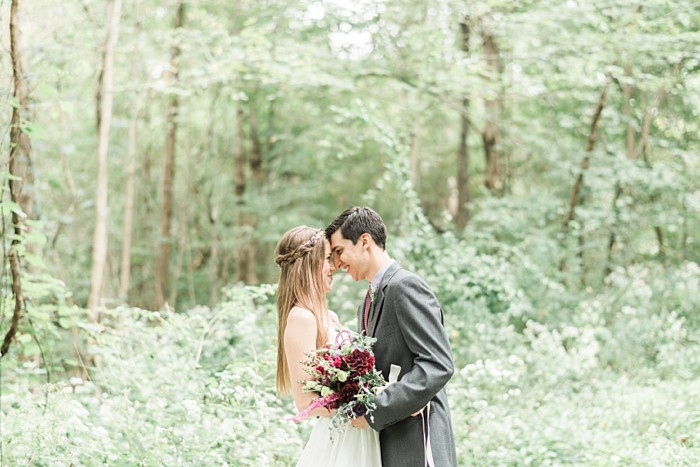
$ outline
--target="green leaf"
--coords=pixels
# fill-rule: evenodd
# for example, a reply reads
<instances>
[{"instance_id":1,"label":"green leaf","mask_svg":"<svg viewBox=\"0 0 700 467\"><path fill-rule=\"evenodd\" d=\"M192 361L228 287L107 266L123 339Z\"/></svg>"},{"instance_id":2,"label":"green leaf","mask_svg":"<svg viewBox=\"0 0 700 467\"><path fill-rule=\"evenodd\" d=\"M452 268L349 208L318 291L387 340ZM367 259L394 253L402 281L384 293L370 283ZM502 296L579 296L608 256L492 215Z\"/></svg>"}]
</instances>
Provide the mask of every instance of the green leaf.
<instances>
[{"instance_id":1,"label":"green leaf","mask_svg":"<svg viewBox=\"0 0 700 467\"><path fill-rule=\"evenodd\" d=\"M77 324L79 320L74 317L69 318L67 317L60 317L58 320L60 326L64 328L65 329L69 329L76 325Z\"/></svg>"},{"instance_id":2,"label":"green leaf","mask_svg":"<svg viewBox=\"0 0 700 467\"><path fill-rule=\"evenodd\" d=\"M40 349L38 345L37 345L35 341L31 341L22 346L22 353L27 356L32 356L40 354Z\"/></svg>"},{"instance_id":3,"label":"green leaf","mask_svg":"<svg viewBox=\"0 0 700 467\"><path fill-rule=\"evenodd\" d=\"M42 126L36 123L28 121L25 121L20 124L20 128L21 128L23 132L31 136L31 137L42 138L44 137L44 131Z\"/></svg>"},{"instance_id":4,"label":"green leaf","mask_svg":"<svg viewBox=\"0 0 700 467\"><path fill-rule=\"evenodd\" d=\"M23 334L18 334L16 338L17 342L24 344L32 340L32 336L28 334L22 333Z\"/></svg>"}]
</instances>

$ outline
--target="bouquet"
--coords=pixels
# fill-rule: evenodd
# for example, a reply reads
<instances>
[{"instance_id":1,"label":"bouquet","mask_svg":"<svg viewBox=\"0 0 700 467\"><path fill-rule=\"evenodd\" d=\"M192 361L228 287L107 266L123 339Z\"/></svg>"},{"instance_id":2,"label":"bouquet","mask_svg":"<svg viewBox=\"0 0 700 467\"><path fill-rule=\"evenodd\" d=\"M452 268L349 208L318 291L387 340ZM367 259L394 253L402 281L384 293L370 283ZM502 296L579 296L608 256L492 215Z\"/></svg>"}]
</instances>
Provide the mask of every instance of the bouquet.
<instances>
[{"instance_id":1,"label":"bouquet","mask_svg":"<svg viewBox=\"0 0 700 467\"><path fill-rule=\"evenodd\" d=\"M334 429L339 429L352 418L370 415L375 407L373 400L379 389L386 385L385 379L375 367L375 359L371 347L376 339L344 329L337 334L335 341L309 355L309 360L302 362L309 367L308 372L312 378L303 382L303 391L308 392L316 392L321 396L311 402L307 408L288 420L299 422L308 418L311 411L319 407L324 407L336 411L330 420Z\"/></svg>"}]
</instances>

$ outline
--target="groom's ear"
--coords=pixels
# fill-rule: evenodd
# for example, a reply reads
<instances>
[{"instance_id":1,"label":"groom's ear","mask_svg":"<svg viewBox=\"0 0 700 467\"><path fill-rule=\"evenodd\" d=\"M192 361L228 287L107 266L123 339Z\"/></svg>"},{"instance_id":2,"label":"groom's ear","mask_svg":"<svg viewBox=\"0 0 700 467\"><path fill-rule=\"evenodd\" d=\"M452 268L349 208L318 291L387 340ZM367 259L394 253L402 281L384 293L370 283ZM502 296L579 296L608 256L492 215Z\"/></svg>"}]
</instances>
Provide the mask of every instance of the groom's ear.
<instances>
[{"instance_id":1,"label":"groom's ear","mask_svg":"<svg viewBox=\"0 0 700 467\"><path fill-rule=\"evenodd\" d=\"M371 244L373 240L372 239L371 235L368 233L364 233L358 238L361 243L363 249L368 249Z\"/></svg>"}]
</instances>

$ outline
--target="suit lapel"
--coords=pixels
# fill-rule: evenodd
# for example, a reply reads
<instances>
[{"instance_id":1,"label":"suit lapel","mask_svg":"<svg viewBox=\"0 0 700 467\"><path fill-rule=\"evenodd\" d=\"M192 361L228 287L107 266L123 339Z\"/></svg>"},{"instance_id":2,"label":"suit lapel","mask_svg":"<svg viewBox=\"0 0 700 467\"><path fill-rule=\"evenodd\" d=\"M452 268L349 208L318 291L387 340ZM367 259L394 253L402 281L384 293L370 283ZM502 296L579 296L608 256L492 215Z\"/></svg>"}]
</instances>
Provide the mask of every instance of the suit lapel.
<instances>
[{"instance_id":1,"label":"suit lapel","mask_svg":"<svg viewBox=\"0 0 700 467\"><path fill-rule=\"evenodd\" d=\"M400 265L395 261L386 271L378 287L377 294L375 298L374 309L369 320L368 326L367 335L374 337L375 328L379 318L383 310L383 306L385 295L385 289L398 270L401 269Z\"/></svg>"}]
</instances>

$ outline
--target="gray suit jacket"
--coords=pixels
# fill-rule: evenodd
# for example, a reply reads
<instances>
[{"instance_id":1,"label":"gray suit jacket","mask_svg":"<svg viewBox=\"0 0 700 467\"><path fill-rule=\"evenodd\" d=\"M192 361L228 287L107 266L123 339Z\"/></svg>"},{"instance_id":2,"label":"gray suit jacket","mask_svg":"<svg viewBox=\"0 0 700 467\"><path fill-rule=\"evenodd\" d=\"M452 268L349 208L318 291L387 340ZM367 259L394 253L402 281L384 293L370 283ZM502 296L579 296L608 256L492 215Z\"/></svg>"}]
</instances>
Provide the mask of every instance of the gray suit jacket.
<instances>
[{"instance_id":1,"label":"gray suit jacket","mask_svg":"<svg viewBox=\"0 0 700 467\"><path fill-rule=\"evenodd\" d=\"M448 339L443 324L442 310L434 294L425 282L418 276L405 270L396 262L387 270L378 287L374 310L368 325L367 335L377 338L374 348L377 369L388 379L391 363L402 367L398 382L386 388L375 400L377 407L368 420L371 427L380 432L380 438L383 467L399 467L424 466L423 430L421 416L411 417L412 414L431 402L429 425L433 457L436 467L448 467L457 466L456 454L449 407L444 387L454 372L454 364ZM358 308L358 330L363 329L362 319L363 305Z\"/></svg>"}]
</instances>

